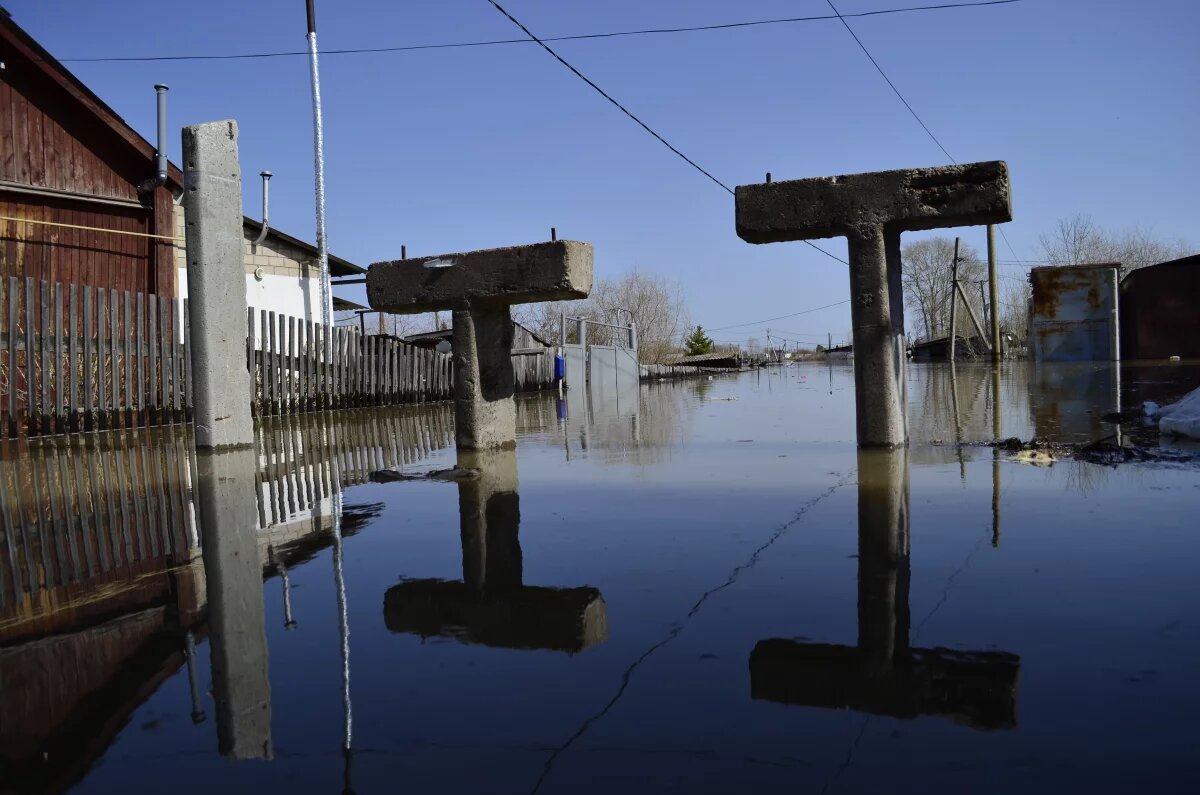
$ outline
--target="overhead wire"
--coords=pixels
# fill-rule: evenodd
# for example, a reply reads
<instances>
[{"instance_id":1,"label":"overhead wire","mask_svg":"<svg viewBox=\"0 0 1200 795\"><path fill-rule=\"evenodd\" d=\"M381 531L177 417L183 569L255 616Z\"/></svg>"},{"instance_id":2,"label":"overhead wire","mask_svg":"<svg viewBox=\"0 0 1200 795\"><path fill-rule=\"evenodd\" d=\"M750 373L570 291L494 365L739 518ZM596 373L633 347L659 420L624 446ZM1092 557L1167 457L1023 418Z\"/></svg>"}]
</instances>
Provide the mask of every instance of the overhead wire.
<instances>
[{"instance_id":1,"label":"overhead wire","mask_svg":"<svg viewBox=\"0 0 1200 795\"><path fill-rule=\"evenodd\" d=\"M852 28L847 20L850 15L843 15L834 4L832 0L825 0L863 52L891 89L930 138L953 164L959 163L949 152L900 91ZM1014 259L1019 259L1002 226L996 227Z\"/></svg>"},{"instance_id":2,"label":"overhead wire","mask_svg":"<svg viewBox=\"0 0 1200 795\"><path fill-rule=\"evenodd\" d=\"M695 169L733 196L735 191L671 144L667 140L557 53L557 52L534 34L495 0L488 0L489 3L566 68L592 88L653 137ZM844 265L849 263L809 241L803 241L812 248Z\"/></svg>"},{"instance_id":3,"label":"overhead wire","mask_svg":"<svg viewBox=\"0 0 1200 795\"><path fill-rule=\"evenodd\" d=\"M835 20L837 16L828 14L800 17L788 17L691 26L664 27L545 37L541 41L569 41L602 39L635 36L689 33L773 25ZM309 55L307 50L215 54L81 57L59 58L59 62L92 63L235 60L262 59ZM355 48L321 49L319 55L371 54L444 49L469 48L532 43L530 39L506 39ZM984 0L975 2L961 2L885 9L845 14L846 18L858 18L905 13L1002 5L1020 2L1024 0Z\"/></svg>"}]
</instances>

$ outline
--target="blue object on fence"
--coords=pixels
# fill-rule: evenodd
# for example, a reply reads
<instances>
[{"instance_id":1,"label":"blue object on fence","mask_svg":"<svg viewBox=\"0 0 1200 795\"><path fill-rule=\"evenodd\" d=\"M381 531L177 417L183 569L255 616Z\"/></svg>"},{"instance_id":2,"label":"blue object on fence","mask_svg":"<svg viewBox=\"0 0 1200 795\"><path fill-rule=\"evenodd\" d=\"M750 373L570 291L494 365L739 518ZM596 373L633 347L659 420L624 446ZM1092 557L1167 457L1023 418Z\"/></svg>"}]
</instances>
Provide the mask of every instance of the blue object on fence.
<instances>
[{"instance_id":1,"label":"blue object on fence","mask_svg":"<svg viewBox=\"0 0 1200 795\"><path fill-rule=\"evenodd\" d=\"M560 354L555 355L554 371L555 379L560 380L564 379L565 375L565 358Z\"/></svg>"}]
</instances>

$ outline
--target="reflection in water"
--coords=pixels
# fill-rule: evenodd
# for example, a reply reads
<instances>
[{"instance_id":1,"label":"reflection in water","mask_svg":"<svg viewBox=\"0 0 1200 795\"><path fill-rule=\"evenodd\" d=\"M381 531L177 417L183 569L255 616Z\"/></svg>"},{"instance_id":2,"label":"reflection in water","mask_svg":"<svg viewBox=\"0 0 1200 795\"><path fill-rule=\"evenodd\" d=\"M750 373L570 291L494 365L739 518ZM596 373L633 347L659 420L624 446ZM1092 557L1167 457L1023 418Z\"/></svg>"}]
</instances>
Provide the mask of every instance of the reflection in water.
<instances>
[{"instance_id":1,"label":"reflection in water","mask_svg":"<svg viewBox=\"0 0 1200 795\"><path fill-rule=\"evenodd\" d=\"M499 647L577 652L605 641L608 636L606 605L599 591L592 587L558 588L523 585L522 554L519 539L520 515L516 450L478 452L459 451L458 466L478 470L479 476L458 481L463 581L428 579L408 580L388 589L384 601L384 619L390 631L456 638L463 642Z\"/></svg>"},{"instance_id":2,"label":"reflection in water","mask_svg":"<svg viewBox=\"0 0 1200 795\"><path fill-rule=\"evenodd\" d=\"M7 792L62 792L78 782L119 733L135 710L178 670L185 669L192 724L207 721L206 692L197 643L211 642L213 712L220 751L234 758L267 757L272 753L262 581L277 574L282 581L285 623L295 627L288 572L334 545L343 670L344 751L351 742L346 611L340 542L380 512L381 504L358 505L341 512L341 488L365 481L370 470L415 464L451 446L452 430L449 404L373 412L346 412L274 419L259 427L254 451L197 456L186 427L62 437L0 446L0 781Z\"/></svg>"},{"instance_id":3,"label":"reflection in water","mask_svg":"<svg viewBox=\"0 0 1200 795\"><path fill-rule=\"evenodd\" d=\"M255 536L257 506L255 483L258 455L251 449L219 453L199 453L196 486L196 504L204 553L203 562L208 603L208 625L218 741L221 754L236 759L271 758L270 719L270 697L261 566Z\"/></svg>"},{"instance_id":4,"label":"reflection in water","mask_svg":"<svg viewBox=\"0 0 1200 795\"><path fill-rule=\"evenodd\" d=\"M600 400L590 391L581 389L569 390L563 398L532 394L517 397L517 432L525 441L539 441L561 447L567 460L588 457L608 463L650 465L664 462L668 448L690 439L692 419L697 407L715 382L700 379L650 384Z\"/></svg>"},{"instance_id":5,"label":"reflection in water","mask_svg":"<svg viewBox=\"0 0 1200 795\"><path fill-rule=\"evenodd\" d=\"M948 717L959 723L982 729L1015 728L1016 685L1019 657L1005 652L963 652L942 648L915 648L910 645L909 582L909 469L907 451L859 450L858 643L854 647L776 639L761 640L750 655L751 697L796 705L844 709L903 718L931 715Z\"/></svg>"}]
</instances>

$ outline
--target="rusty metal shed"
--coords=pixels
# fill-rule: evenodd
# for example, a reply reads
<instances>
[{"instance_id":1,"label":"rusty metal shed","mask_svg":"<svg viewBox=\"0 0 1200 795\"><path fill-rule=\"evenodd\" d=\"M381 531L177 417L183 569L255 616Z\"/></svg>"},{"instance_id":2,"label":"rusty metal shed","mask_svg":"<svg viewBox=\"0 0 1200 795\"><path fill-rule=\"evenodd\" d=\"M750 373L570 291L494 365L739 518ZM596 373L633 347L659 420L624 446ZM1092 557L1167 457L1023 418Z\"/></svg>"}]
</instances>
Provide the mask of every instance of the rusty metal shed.
<instances>
[{"instance_id":1,"label":"rusty metal shed","mask_svg":"<svg viewBox=\"0 0 1200 795\"><path fill-rule=\"evenodd\" d=\"M1032 310L1030 318L1030 340L1032 357L1039 361L1119 361L1120 357L1117 291L1119 264L1086 264L1071 266L1050 266L1034 268L1029 272L1032 289Z\"/></svg>"},{"instance_id":2,"label":"rusty metal shed","mask_svg":"<svg viewBox=\"0 0 1200 795\"><path fill-rule=\"evenodd\" d=\"M1120 283L1120 333L1123 356L1128 359L1163 359L1175 356L1186 358L1200 358L1200 254L1131 271Z\"/></svg>"}]
</instances>

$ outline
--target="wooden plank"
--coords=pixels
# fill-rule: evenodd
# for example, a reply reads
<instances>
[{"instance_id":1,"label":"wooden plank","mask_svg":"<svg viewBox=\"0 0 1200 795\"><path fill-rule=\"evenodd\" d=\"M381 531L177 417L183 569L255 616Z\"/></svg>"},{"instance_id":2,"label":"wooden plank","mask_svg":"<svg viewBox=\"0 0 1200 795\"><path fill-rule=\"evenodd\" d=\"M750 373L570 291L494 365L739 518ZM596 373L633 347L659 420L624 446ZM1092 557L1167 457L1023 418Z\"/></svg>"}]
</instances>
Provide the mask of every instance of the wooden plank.
<instances>
[{"instance_id":1,"label":"wooden plank","mask_svg":"<svg viewBox=\"0 0 1200 795\"><path fill-rule=\"evenodd\" d=\"M172 331L169 323L170 311L169 304L171 299L160 296L157 306L158 322L158 337L154 342L158 350L160 374L159 384L160 390L159 397L160 416L165 423L173 422L174 418L170 412L171 370L169 343Z\"/></svg>"},{"instance_id":2,"label":"wooden plank","mask_svg":"<svg viewBox=\"0 0 1200 795\"><path fill-rule=\"evenodd\" d=\"M270 414L270 360L268 348L269 342L268 313L264 310L259 310L259 321L261 332L259 343L261 413L264 417Z\"/></svg>"},{"instance_id":3,"label":"wooden plank","mask_svg":"<svg viewBox=\"0 0 1200 795\"><path fill-rule=\"evenodd\" d=\"M64 372L63 347L65 331L63 321L63 287L60 283L51 284L52 294L51 299L53 310L53 321L52 325L54 340L52 359L54 363L54 387L53 392L54 398L51 411L51 432L60 433L64 431Z\"/></svg>"},{"instance_id":4,"label":"wooden plank","mask_svg":"<svg viewBox=\"0 0 1200 795\"><path fill-rule=\"evenodd\" d=\"M73 500L75 509L78 514L78 527L86 572L89 578L96 576L96 556L94 552L94 540L99 532L94 529L94 514L90 508L85 507L85 498L90 503L90 491L85 487L84 472L81 459L83 447L81 437L77 435L68 438L67 448L72 466Z\"/></svg>"},{"instance_id":5,"label":"wooden plank","mask_svg":"<svg viewBox=\"0 0 1200 795\"><path fill-rule=\"evenodd\" d=\"M344 381L342 374L342 367L343 357L342 348L344 340L343 330L336 326L331 326L327 328L331 336L333 381L332 390L333 397L332 408L342 408Z\"/></svg>"},{"instance_id":6,"label":"wooden plank","mask_svg":"<svg viewBox=\"0 0 1200 795\"><path fill-rule=\"evenodd\" d=\"M97 420L96 427L110 427L107 423L108 416L107 412L109 392L107 386L107 376L109 368L105 339L108 326L107 298L108 292L106 288L96 288L96 339L97 378L96 379L97 397L96 416Z\"/></svg>"},{"instance_id":7,"label":"wooden plank","mask_svg":"<svg viewBox=\"0 0 1200 795\"><path fill-rule=\"evenodd\" d=\"M132 298L128 290L123 292L123 328L121 337L124 377L124 388L123 392L125 427L132 427L134 418L134 404L132 391L133 377L132 357L133 349L131 342L133 329Z\"/></svg>"},{"instance_id":8,"label":"wooden plank","mask_svg":"<svg viewBox=\"0 0 1200 795\"><path fill-rule=\"evenodd\" d=\"M147 386L147 412L154 423L161 423L163 419L161 409L161 403L158 398L159 392L160 369L158 340L159 336L159 296L151 294L146 296L147 331L146 340L149 376Z\"/></svg>"},{"instance_id":9,"label":"wooden plank","mask_svg":"<svg viewBox=\"0 0 1200 795\"><path fill-rule=\"evenodd\" d=\"M172 332L170 340L172 356L172 375L173 379L172 400L172 408L178 418L182 419L185 403L185 392L184 375L185 371L183 351L183 326L182 307L179 301L171 300L172 316Z\"/></svg>"},{"instance_id":10,"label":"wooden plank","mask_svg":"<svg viewBox=\"0 0 1200 795\"><path fill-rule=\"evenodd\" d=\"M7 336L8 394L7 399L9 434L15 437L18 433L18 404L17 400L19 367L17 359L18 301L18 280L16 276L10 276L7 280L7 297L6 306Z\"/></svg>"},{"instance_id":11,"label":"wooden plank","mask_svg":"<svg viewBox=\"0 0 1200 795\"><path fill-rule=\"evenodd\" d=\"M190 306L189 300L185 298L180 300L181 306L181 333L179 347L181 361L182 379L181 404L186 417L191 417L191 411L194 407L194 391L192 365L191 347Z\"/></svg>"},{"instance_id":12,"label":"wooden plank","mask_svg":"<svg viewBox=\"0 0 1200 795\"><path fill-rule=\"evenodd\" d=\"M246 360L251 382L252 390L251 410L254 415L259 415L258 386L258 370L255 352L255 307L247 307L246 354Z\"/></svg>"},{"instance_id":13,"label":"wooden plank","mask_svg":"<svg viewBox=\"0 0 1200 795\"><path fill-rule=\"evenodd\" d=\"M307 411L312 409L311 395L312 381L311 354L312 332L312 323L302 322L298 330L302 338L299 343L302 362L301 372L302 376L302 387L301 391L302 405L302 410Z\"/></svg>"},{"instance_id":14,"label":"wooden plank","mask_svg":"<svg viewBox=\"0 0 1200 795\"><path fill-rule=\"evenodd\" d=\"M109 294L109 325L110 331L109 340L111 380L110 385L112 415L110 419L110 427L118 427L121 407L119 389L121 372L120 367L118 341L119 337L119 322L120 294L118 290L112 289Z\"/></svg>"},{"instance_id":15,"label":"wooden plank","mask_svg":"<svg viewBox=\"0 0 1200 795\"><path fill-rule=\"evenodd\" d=\"M364 337L365 347L364 355L365 365L365 381L366 405L374 405L376 354L376 337Z\"/></svg>"},{"instance_id":16,"label":"wooden plank","mask_svg":"<svg viewBox=\"0 0 1200 795\"><path fill-rule=\"evenodd\" d=\"M36 403L34 345L34 302L33 279L26 276L24 281L25 291L25 300L23 310L22 322L25 338L25 363L24 367L25 395L25 414L27 433L36 434Z\"/></svg>"},{"instance_id":17,"label":"wooden plank","mask_svg":"<svg viewBox=\"0 0 1200 795\"><path fill-rule=\"evenodd\" d=\"M288 358L287 367L287 382L288 392L286 398L289 411L298 411L298 372L296 354L296 317L289 315L287 319L287 354Z\"/></svg>"},{"instance_id":18,"label":"wooden plank","mask_svg":"<svg viewBox=\"0 0 1200 795\"><path fill-rule=\"evenodd\" d=\"M81 332L79 314L79 296L78 285L70 283L68 294L68 323L67 350L69 390L65 406L68 416L67 431L76 431L80 429L79 418L77 408L79 404L79 386L80 364L78 357L78 338Z\"/></svg>"},{"instance_id":19,"label":"wooden plank","mask_svg":"<svg viewBox=\"0 0 1200 795\"><path fill-rule=\"evenodd\" d=\"M160 552L160 535L162 543L161 547L163 554L170 554L170 539L163 531L163 524L160 520L159 511L160 504L154 499L154 489L156 484L160 484L164 473L156 468L151 468L149 449L152 443L149 435L143 434L141 441L136 447L138 465L140 469L142 486L139 490L139 498L144 502L144 515L150 542L152 556L158 559Z\"/></svg>"},{"instance_id":20,"label":"wooden plank","mask_svg":"<svg viewBox=\"0 0 1200 795\"><path fill-rule=\"evenodd\" d=\"M136 391L135 408L137 420L137 424L144 427L148 424L145 396L146 383L145 378L145 359L144 355L146 338L146 294L138 292L136 296L136 315L134 331L134 345L136 365Z\"/></svg>"},{"instance_id":21,"label":"wooden plank","mask_svg":"<svg viewBox=\"0 0 1200 795\"><path fill-rule=\"evenodd\" d=\"M93 409L96 395L93 371L94 347L92 339L94 310L92 288L85 284L82 289L83 297L83 398L81 424L81 429L92 429L93 425Z\"/></svg>"},{"instance_id":22,"label":"wooden plank","mask_svg":"<svg viewBox=\"0 0 1200 795\"><path fill-rule=\"evenodd\" d=\"M269 332L269 351L268 355L269 367L269 379L268 402L271 414L276 416L279 412L278 400L279 394L278 381L279 377L278 364L277 330L278 326L276 313L272 311L267 312Z\"/></svg>"}]
</instances>

